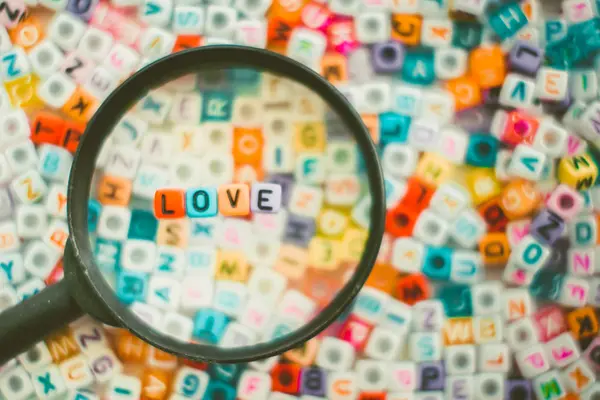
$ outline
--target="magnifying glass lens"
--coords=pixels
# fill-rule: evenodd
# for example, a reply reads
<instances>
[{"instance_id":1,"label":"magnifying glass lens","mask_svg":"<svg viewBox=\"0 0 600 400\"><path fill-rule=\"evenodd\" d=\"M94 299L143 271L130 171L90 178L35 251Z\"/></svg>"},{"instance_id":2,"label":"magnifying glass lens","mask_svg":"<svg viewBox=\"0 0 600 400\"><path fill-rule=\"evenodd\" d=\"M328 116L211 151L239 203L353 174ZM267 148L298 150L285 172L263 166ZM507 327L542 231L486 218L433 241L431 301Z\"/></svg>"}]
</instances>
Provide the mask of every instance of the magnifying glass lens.
<instances>
[{"instance_id":1,"label":"magnifying glass lens","mask_svg":"<svg viewBox=\"0 0 600 400\"><path fill-rule=\"evenodd\" d=\"M368 235L371 195L359 146L352 132L318 95L300 83L249 67L198 71L149 90L122 117L98 155L90 199L90 238L97 265L119 300L151 329L171 339L221 347L242 347L269 342L299 330L324 310L351 277L362 257Z\"/></svg>"}]
</instances>

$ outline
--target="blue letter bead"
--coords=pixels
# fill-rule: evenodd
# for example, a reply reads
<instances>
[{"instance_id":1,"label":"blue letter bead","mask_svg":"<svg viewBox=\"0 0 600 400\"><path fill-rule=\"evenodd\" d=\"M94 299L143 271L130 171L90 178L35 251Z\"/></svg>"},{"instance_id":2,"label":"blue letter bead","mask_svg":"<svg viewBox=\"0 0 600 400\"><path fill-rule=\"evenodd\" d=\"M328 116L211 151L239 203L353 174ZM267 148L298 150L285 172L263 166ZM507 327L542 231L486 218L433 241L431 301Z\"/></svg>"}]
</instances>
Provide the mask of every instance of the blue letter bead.
<instances>
[{"instance_id":1,"label":"blue letter bead","mask_svg":"<svg viewBox=\"0 0 600 400\"><path fill-rule=\"evenodd\" d=\"M529 287L530 294L536 298L541 300L556 301L559 297L562 286L563 278L564 278L563 274L559 273L555 270L548 268L543 268L535 274Z\"/></svg>"},{"instance_id":2,"label":"blue letter bead","mask_svg":"<svg viewBox=\"0 0 600 400\"><path fill-rule=\"evenodd\" d=\"M232 116L233 94L226 92L209 91L204 93L202 108L202 121L230 121Z\"/></svg>"},{"instance_id":3,"label":"blue letter bead","mask_svg":"<svg viewBox=\"0 0 600 400\"><path fill-rule=\"evenodd\" d=\"M423 262L422 273L432 279L447 281L450 279L452 259L452 249L448 248L444 248L428 247L426 250Z\"/></svg>"},{"instance_id":4,"label":"blue letter bead","mask_svg":"<svg viewBox=\"0 0 600 400\"><path fill-rule=\"evenodd\" d=\"M228 384L217 380L211 380L208 385L205 393L202 400L213 400L217 399L222 400L236 400L236 389Z\"/></svg>"},{"instance_id":5,"label":"blue letter bead","mask_svg":"<svg viewBox=\"0 0 600 400\"><path fill-rule=\"evenodd\" d=\"M447 285L440 288L437 295L444 305L445 312L447 317L465 317L472 316L472 300L470 287L466 285Z\"/></svg>"},{"instance_id":6,"label":"blue letter bead","mask_svg":"<svg viewBox=\"0 0 600 400\"><path fill-rule=\"evenodd\" d=\"M95 247L95 261L99 268L103 270L112 272L116 271L120 268L121 250L122 245L120 241L109 240L97 237Z\"/></svg>"},{"instance_id":7,"label":"blue letter bead","mask_svg":"<svg viewBox=\"0 0 600 400\"><path fill-rule=\"evenodd\" d=\"M246 365L244 364L210 364L209 371L208 371L211 377L223 382L229 383L235 385L238 381L241 374L244 370Z\"/></svg>"},{"instance_id":8,"label":"blue letter bead","mask_svg":"<svg viewBox=\"0 0 600 400\"><path fill-rule=\"evenodd\" d=\"M455 21L453 25L452 46L468 50L478 47L481 43L482 39L483 27L480 23L476 22L462 21Z\"/></svg>"},{"instance_id":9,"label":"blue letter bead","mask_svg":"<svg viewBox=\"0 0 600 400\"><path fill-rule=\"evenodd\" d=\"M411 84L424 85L430 85L435 81L434 62L434 56L431 50L422 49L406 53L404 64L401 71L401 76L403 80Z\"/></svg>"},{"instance_id":10,"label":"blue letter bead","mask_svg":"<svg viewBox=\"0 0 600 400\"><path fill-rule=\"evenodd\" d=\"M217 215L218 210L217 189L213 187L201 187L187 190L186 193L186 212L189 217L194 218L200 218L213 217Z\"/></svg>"},{"instance_id":11,"label":"blue letter bead","mask_svg":"<svg viewBox=\"0 0 600 400\"><path fill-rule=\"evenodd\" d=\"M499 141L494 137L487 134L474 134L469 137L469 140L466 155L466 164L479 167L495 167L497 153L499 149Z\"/></svg>"},{"instance_id":12,"label":"blue letter bead","mask_svg":"<svg viewBox=\"0 0 600 400\"><path fill-rule=\"evenodd\" d=\"M155 241L158 227L158 221L152 212L148 210L136 209L132 210L128 234L128 239L137 239Z\"/></svg>"},{"instance_id":13,"label":"blue letter bead","mask_svg":"<svg viewBox=\"0 0 600 400\"><path fill-rule=\"evenodd\" d=\"M135 302L145 302L147 294L149 277L146 273L135 271L124 270L117 273L116 294L120 301L125 304L131 304Z\"/></svg>"},{"instance_id":14,"label":"blue letter bead","mask_svg":"<svg viewBox=\"0 0 600 400\"><path fill-rule=\"evenodd\" d=\"M88 203L88 229L90 233L95 233L97 228L98 220L102 207L100 203L96 200L91 199Z\"/></svg>"},{"instance_id":15,"label":"blue letter bead","mask_svg":"<svg viewBox=\"0 0 600 400\"><path fill-rule=\"evenodd\" d=\"M209 308L205 308L198 311L195 316L194 321L193 335L196 339L210 343L215 344L219 342L224 333L226 328L229 323L229 318L223 313Z\"/></svg>"},{"instance_id":16,"label":"blue letter bead","mask_svg":"<svg viewBox=\"0 0 600 400\"><path fill-rule=\"evenodd\" d=\"M528 24L528 20L519 3L515 2L512 2L501 7L489 17L489 23L492 29L500 39L504 40L513 36L521 29Z\"/></svg>"},{"instance_id":17,"label":"blue letter bead","mask_svg":"<svg viewBox=\"0 0 600 400\"><path fill-rule=\"evenodd\" d=\"M393 112L386 112L379 115L380 141L382 145L386 145L390 143L405 143L408 139L408 134L411 122L411 117L405 115L401 115Z\"/></svg>"}]
</instances>

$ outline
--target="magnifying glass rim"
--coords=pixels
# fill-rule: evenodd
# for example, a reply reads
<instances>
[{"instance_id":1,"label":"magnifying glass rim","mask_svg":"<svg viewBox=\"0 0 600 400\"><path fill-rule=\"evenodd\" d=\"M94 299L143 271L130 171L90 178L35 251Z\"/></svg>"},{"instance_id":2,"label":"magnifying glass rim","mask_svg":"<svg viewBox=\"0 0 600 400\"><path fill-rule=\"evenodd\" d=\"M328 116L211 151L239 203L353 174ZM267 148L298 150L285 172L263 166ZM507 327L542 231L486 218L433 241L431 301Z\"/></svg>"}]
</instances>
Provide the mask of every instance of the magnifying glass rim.
<instances>
[{"instance_id":1,"label":"magnifying glass rim","mask_svg":"<svg viewBox=\"0 0 600 400\"><path fill-rule=\"evenodd\" d=\"M216 45L190 49L169 55L146 66L131 76L109 95L90 120L82 137L72 165L68 186L67 214L74 257L95 296L101 300L115 320L145 341L164 351L198 361L225 363L248 362L273 356L297 347L314 337L335 321L357 295L367 279L376 260L384 232L385 202L383 176L375 146L368 131L359 115L339 91L311 69L289 58L264 49L233 45ZM88 232L88 205L97 156L105 139L109 136L124 114L134 106L150 90L187 74L211 68L251 68L285 77L304 85L319 95L340 118L355 138L361 150L366 168L371 196L371 215L369 233L362 257L352 276L329 304L317 315L302 327L275 340L249 346L228 348L184 342L151 329L120 302L103 276L94 259Z\"/></svg>"}]
</instances>

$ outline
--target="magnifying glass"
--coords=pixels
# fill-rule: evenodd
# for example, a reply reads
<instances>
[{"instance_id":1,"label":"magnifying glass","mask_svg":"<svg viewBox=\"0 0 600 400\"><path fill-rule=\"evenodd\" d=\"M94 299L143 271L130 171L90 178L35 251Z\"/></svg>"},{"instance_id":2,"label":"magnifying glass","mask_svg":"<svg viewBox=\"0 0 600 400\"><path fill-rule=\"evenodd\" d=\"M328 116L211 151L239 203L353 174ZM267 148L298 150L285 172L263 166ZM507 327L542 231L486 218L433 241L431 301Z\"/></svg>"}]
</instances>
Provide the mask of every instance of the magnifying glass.
<instances>
[{"instance_id":1,"label":"magnifying glass","mask_svg":"<svg viewBox=\"0 0 600 400\"><path fill-rule=\"evenodd\" d=\"M322 331L348 307L365 282L376 259L383 234L385 209L383 179L374 145L360 117L341 94L314 71L293 60L265 50L239 46L210 46L176 53L144 67L115 90L97 110L87 128L74 159L68 189L68 220L70 235L64 250L65 279L0 314L0 364L10 360L52 332L86 313L111 326L126 328L158 349L193 360L224 363L246 362L269 357L297 347ZM273 188L259 200L261 188Z\"/></svg>"}]
</instances>

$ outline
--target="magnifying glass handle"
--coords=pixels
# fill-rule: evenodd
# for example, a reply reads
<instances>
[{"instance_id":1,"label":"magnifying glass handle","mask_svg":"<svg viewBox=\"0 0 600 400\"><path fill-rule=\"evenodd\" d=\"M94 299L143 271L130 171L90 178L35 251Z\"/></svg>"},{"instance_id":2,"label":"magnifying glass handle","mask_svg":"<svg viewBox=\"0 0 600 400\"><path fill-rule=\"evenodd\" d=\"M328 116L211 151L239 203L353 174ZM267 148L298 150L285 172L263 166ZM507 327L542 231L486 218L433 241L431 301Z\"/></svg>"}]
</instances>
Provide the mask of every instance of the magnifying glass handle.
<instances>
[{"instance_id":1,"label":"magnifying glass handle","mask_svg":"<svg viewBox=\"0 0 600 400\"><path fill-rule=\"evenodd\" d=\"M83 311L70 295L66 279L50 286L19 304L0 313L0 366L4 364L42 340L49 334L63 327L67 324L74 321L83 315Z\"/></svg>"}]
</instances>

